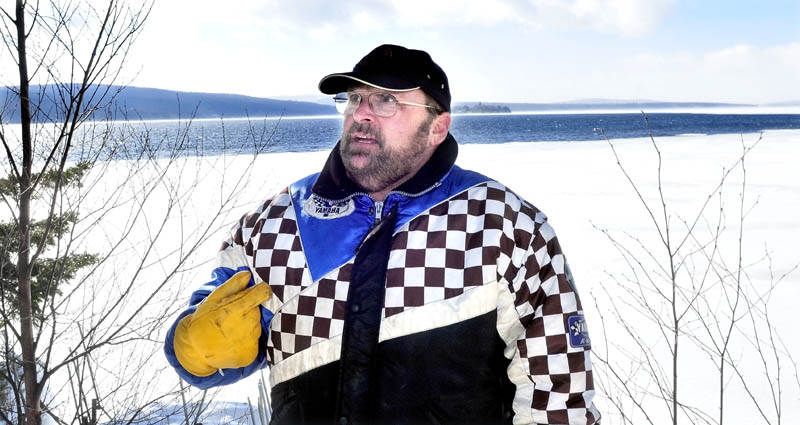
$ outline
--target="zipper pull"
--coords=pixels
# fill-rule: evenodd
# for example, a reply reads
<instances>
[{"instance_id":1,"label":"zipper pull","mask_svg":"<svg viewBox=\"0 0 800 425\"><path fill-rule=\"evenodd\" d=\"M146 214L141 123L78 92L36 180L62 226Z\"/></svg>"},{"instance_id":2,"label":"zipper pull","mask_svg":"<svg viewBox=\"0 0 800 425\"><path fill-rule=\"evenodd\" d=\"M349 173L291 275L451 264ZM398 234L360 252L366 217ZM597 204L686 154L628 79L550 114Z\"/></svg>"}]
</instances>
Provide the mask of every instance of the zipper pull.
<instances>
[{"instance_id":1,"label":"zipper pull","mask_svg":"<svg viewBox=\"0 0 800 425\"><path fill-rule=\"evenodd\" d=\"M374 224L378 224L381 221L384 204L384 202L382 201L376 201L375 204L375 211Z\"/></svg>"},{"instance_id":2,"label":"zipper pull","mask_svg":"<svg viewBox=\"0 0 800 425\"><path fill-rule=\"evenodd\" d=\"M384 220L378 223L369 231L358 245L354 251L354 253L358 253L358 252L365 242L365 241L378 232L387 222L387 220ZM397 204L391 209L387 215L388 222L393 223L396 221L392 219L396 213L397 209ZM384 207L382 202L376 202L376 210L377 208L377 204L380 203L381 205L381 209Z\"/></svg>"}]
</instances>

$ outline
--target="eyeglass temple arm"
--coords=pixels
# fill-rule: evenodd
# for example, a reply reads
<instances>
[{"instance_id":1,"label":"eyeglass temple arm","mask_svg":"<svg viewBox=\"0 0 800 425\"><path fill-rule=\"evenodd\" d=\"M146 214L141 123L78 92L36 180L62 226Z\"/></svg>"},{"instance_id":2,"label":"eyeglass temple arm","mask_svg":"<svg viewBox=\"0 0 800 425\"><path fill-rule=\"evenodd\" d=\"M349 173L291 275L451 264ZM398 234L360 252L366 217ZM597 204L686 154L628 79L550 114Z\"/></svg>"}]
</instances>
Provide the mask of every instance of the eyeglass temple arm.
<instances>
[{"instance_id":1,"label":"eyeglass temple arm","mask_svg":"<svg viewBox=\"0 0 800 425\"><path fill-rule=\"evenodd\" d=\"M435 110L435 106L410 102L397 100L397 103L400 104L415 106L422 107L430 108L434 108Z\"/></svg>"}]
</instances>

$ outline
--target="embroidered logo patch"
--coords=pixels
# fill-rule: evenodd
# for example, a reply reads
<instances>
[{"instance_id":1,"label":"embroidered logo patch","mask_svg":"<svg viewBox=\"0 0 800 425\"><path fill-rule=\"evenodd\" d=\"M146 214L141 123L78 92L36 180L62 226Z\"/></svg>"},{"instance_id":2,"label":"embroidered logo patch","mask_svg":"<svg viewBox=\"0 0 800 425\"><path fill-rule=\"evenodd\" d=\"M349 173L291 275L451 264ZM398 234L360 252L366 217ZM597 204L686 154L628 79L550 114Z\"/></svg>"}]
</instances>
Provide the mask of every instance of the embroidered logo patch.
<instances>
[{"instance_id":1,"label":"embroidered logo patch","mask_svg":"<svg viewBox=\"0 0 800 425\"><path fill-rule=\"evenodd\" d=\"M588 347L591 343L586 322L583 315L573 315L567 318L569 329L569 339L570 344L573 348Z\"/></svg>"},{"instance_id":2,"label":"embroidered logo patch","mask_svg":"<svg viewBox=\"0 0 800 425\"><path fill-rule=\"evenodd\" d=\"M306 214L318 219L334 219L350 215L355 209L355 202L351 199L346 201L336 202L331 202L324 200L313 195L304 202L303 209Z\"/></svg>"}]
</instances>

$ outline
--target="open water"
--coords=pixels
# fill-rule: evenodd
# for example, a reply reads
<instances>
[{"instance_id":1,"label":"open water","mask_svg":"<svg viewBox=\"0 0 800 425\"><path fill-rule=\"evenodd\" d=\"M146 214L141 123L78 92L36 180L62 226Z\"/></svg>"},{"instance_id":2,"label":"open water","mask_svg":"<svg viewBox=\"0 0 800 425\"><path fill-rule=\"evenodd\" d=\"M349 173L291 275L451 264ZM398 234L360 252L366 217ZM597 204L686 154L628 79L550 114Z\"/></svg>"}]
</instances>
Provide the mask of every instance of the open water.
<instances>
[{"instance_id":1,"label":"open water","mask_svg":"<svg viewBox=\"0 0 800 425\"><path fill-rule=\"evenodd\" d=\"M646 137L652 132L656 138L686 134L741 134L773 129L800 129L800 114L710 114L688 113L653 113L647 115L647 122L641 113L605 113L601 114L527 114L457 115L453 117L451 132L460 143L485 143L569 141L584 142L603 140L603 130L610 139ZM337 142L342 130L341 117L326 117L243 120L239 119L182 121L155 121L136 123L140 131L146 128L151 147L158 155L177 146L184 154L213 155L225 152L230 154L328 150Z\"/></svg>"}]
</instances>

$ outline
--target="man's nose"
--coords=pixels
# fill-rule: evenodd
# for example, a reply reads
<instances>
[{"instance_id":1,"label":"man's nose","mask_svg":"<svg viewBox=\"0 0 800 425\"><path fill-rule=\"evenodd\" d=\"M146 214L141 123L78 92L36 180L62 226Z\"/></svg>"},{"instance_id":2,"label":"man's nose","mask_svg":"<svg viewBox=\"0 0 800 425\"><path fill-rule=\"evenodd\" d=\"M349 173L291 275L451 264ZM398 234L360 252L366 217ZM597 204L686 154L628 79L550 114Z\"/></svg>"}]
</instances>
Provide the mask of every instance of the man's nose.
<instances>
[{"instance_id":1,"label":"man's nose","mask_svg":"<svg viewBox=\"0 0 800 425\"><path fill-rule=\"evenodd\" d=\"M364 96L360 103L353 112L353 118L355 122L375 121L375 115L371 108L369 104L368 97Z\"/></svg>"}]
</instances>

